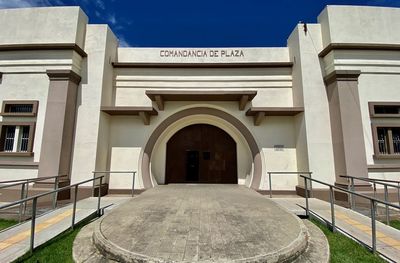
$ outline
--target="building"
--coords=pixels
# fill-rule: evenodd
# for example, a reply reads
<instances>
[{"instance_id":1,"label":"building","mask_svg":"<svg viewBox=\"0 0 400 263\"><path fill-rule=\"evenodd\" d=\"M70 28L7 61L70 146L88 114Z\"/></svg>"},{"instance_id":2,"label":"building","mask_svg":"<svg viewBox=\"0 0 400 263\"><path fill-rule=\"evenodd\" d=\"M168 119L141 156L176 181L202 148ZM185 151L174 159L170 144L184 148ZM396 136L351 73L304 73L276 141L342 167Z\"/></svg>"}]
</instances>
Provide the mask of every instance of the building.
<instances>
[{"instance_id":1,"label":"building","mask_svg":"<svg viewBox=\"0 0 400 263\"><path fill-rule=\"evenodd\" d=\"M394 179L400 179L400 30L400 9L392 8L349 6L328 6L320 13L317 24L298 24L288 38L287 47L267 48L118 48L118 40L108 26L88 24L88 18L79 7L56 7L0 10L0 94L1 108L0 180L68 175L67 183L73 183L94 177L91 171L136 171L135 188L141 189L167 183L238 183L257 189L269 189L267 171L312 171L314 178L330 183L348 184L340 175ZM273 189L292 191L303 189L303 181L292 175L274 175L272 181ZM131 175L111 174L106 181L110 193L131 188ZM322 186L314 186L325 192Z\"/></svg>"}]
</instances>

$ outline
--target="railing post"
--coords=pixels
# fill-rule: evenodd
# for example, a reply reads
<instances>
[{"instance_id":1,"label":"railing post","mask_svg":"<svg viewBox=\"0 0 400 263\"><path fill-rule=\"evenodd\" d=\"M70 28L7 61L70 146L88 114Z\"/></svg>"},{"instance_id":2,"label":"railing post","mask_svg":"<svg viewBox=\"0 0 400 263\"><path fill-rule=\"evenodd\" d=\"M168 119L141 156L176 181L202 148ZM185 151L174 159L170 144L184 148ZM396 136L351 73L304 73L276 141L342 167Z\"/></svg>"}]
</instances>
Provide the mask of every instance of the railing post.
<instances>
[{"instance_id":1,"label":"railing post","mask_svg":"<svg viewBox=\"0 0 400 263\"><path fill-rule=\"evenodd\" d=\"M96 172L94 170L93 174L93 178L92 191L92 195L94 198L95 194L95 183L96 179L95 181L96 176Z\"/></svg>"},{"instance_id":2,"label":"railing post","mask_svg":"<svg viewBox=\"0 0 400 263\"><path fill-rule=\"evenodd\" d=\"M102 181L103 177L100 177L100 182L98 194L98 202L97 209L97 213L100 218L101 215L100 211L101 195L101 189Z\"/></svg>"},{"instance_id":3,"label":"railing post","mask_svg":"<svg viewBox=\"0 0 400 263\"><path fill-rule=\"evenodd\" d=\"M134 194L134 190L135 178L136 171L134 171L133 173L132 186L132 190L131 195L133 198Z\"/></svg>"},{"instance_id":4,"label":"railing post","mask_svg":"<svg viewBox=\"0 0 400 263\"><path fill-rule=\"evenodd\" d=\"M269 195L271 199L272 197L272 183L271 174L272 173L268 172L269 178Z\"/></svg>"},{"instance_id":5,"label":"railing post","mask_svg":"<svg viewBox=\"0 0 400 263\"><path fill-rule=\"evenodd\" d=\"M374 200L371 200L371 228L372 234L371 232L372 238L372 252L375 253L376 251L376 224L375 217L376 209L376 205Z\"/></svg>"},{"instance_id":6,"label":"railing post","mask_svg":"<svg viewBox=\"0 0 400 263\"><path fill-rule=\"evenodd\" d=\"M28 198L29 190L29 180L27 180L26 184L25 193L25 197L23 198ZM23 216L25 216L26 212L27 205L27 201L24 202L23 212Z\"/></svg>"},{"instance_id":7,"label":"railing post","mask_svg":"<svg viewBox=\"0 0 400 263\"><path fill-rule=\"evenodd\" d=\"M309 217L309 210L308 195L307 179L307 177L304 177L305 192L306 206L306 217Z\"/></svg>"},{"instance_id":8,"label":"railing post","mask_svg":"<svg viewBox=\"0 0 400 263\"><path fill-rule=\"evenodd\" d=\"M312 173L309 173L310 183L310 197L313 198L313 194L312 179Z\"/></svg>"},{"instance_id":9,"label":"railing post","mask_svg":"<svg viewBox=\"0 0 400 263\"><path fill-rule=\"evenodd\" d=\"M400 181L398 184L397 191L398 199L399 207L400 205Z\"/></svg>"},{"instance_id":10,"label":"railing post","mask_svg":"<svg viewBox=\"0 0 400 263\"><path fill-rule=\"evenodd\" d=\"M387 205L385 205L386 215L386 224L389 225L390 223L389 208L389 206ZM384 198L385 202L388 202L388 189L387 185L384 185Z\"/></svg>"},{"instance_id":11,"label":"railing post","mask_svg":"<svg viewBox=\"0 0 400 263\"><path fill-rule=\"evenodd\" d=\"M334 191L332 186L329 186L330 190L330 198L331 214L331 218L332 232L335 232L336 230L335 224L335 220L334 203L335 205Z\"/></svg>"},{"instance_id":12,"label":"railing post","mask_svg":"<svg viewBox=\"0 0 400 263\"><path fill-rule=\"evenodd\" d=\"M78 185L75 185L74 190L73 208L72 219L71 229L74 229L75 224L76 208L77 199L78 189Z\"/></svg>"},{"instance_id":13,"label":"railing post","mask_svg":"<svg viewBox=\"0 0 400 263\"><path fill-rule=\"evenodd\" d=\"M351 209L355 210L355 199L353 194L354 190L354 178L350 178L351 182L351 193L352 191L351 196Z\"/></svg>"},{"instance_id":14,"label":"railing post","mask_svg":"<svg viewBox=\"0 0 400 263\"><path fill-rule=\"evenodd\" d=\"M24 207L24 202L21 202L19 209L19 222L22 222L22 215ZM24 199L25 193L24 194L25 190L25 183L22 183L21 186L21 196L20 194L21 200Z\"/></svg>"},{"instance_id":15,"label":"railing post","mask_svg":"<svg viewBox=\"0 0 400 263\"><path fill-rule=\"evenodd\" d=\"M56 209L57 205L58 192L55 192L53 195L53 200L52 205L53 209ZM54 190L57 190L58 189L59 181L59 177L57 177L59 176L55 177L55 181Z\"/></svg>"},{"instance_id":16,"label":"railing post","mask_svg":"<svg viewBox=\"0 0 400 263\"><path fill-rule=\"evenodd\" d=\"M35 227L36 215L37 201L37 197L33 199L32 208L31 224L31 228L30 245L30 253L32 253L34 248L34 243Z\"/></svg>"},{"instance_id":17,"label":"railing post","mask_svg":"<svg viewBox=\"0 0 400 263\"><path fill-rule=\"evenodd\" d=\"M374 180L373 184L374 198L376 198L376 184Z\"/></svg>"}]
</instances>

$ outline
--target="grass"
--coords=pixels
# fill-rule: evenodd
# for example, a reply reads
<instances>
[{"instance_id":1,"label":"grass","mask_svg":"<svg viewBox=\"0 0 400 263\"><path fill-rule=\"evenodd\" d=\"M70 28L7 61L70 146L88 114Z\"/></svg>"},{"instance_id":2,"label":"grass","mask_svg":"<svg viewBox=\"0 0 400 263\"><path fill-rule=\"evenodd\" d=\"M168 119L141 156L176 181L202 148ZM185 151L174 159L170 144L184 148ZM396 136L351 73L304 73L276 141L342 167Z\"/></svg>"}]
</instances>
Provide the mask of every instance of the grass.
<instances>
[{"instance_id":1,"label":"grass","mask_svg":"<svg viewBox=\"0 0 400 263\"><path fill-rule=\"evenodd\" d=\"M400 230L400 220L391 220L390 222L390 226L392 226L392 227L397 229Z\"/></svg>"},{"instance_id":2,"label":"grass","mask_svg":"<svg viewBox=\"0 0 400 263\"><path fill-rule=\"evenodd\" d=\"M82 225L76 227L73 231L69 231L59 236L42 246L36 249L32 255L26 255L14 262L40 263L63 262L69 262L73 263L72 254L73 241L80 230L83 226Z\"/></svg>"},{"instance_id":3,"label":"grass","mask_svg":"<svg viewBox=\"0 0 400 263\"><path fill-rule=\"evenodd\" d=\"M19 223L17 222L19 221L14 220L2 219L0 219L0 230L2 230L12 226Z\"/></svg>"},{"instance_id":4,"label":"grass","mask_svg":"<svg viewBox=\"0 0 400 263\"><path fill-rule=\"evenodd\" d=\"M323 231L327 238L329 243L330 249L331 259L331 263L340 263L377 262L386 262L378 256L372 253L367 249L353 240L341 234L336 232L334 233L329 230L325 225L314 219L313 218L312 222L316 225Z\"/></svg>"}]
</instances>

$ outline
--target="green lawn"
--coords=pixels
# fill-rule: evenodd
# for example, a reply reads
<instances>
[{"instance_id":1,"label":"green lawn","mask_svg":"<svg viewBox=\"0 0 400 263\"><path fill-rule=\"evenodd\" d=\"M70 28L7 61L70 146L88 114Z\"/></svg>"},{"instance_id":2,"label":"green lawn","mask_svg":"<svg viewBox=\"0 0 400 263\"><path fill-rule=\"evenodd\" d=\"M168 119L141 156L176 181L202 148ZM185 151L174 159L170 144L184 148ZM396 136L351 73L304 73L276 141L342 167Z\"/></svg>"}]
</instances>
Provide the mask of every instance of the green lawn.
<instances>
[{"instance_id":1,"label":"green lawn","mask_svg":"<svg viewBox=\"0 0 400 263\"><path fill-rule=\"evenodd\" d=\"M400 220L391 220L390 222L390 226L392 226L392 227L397 229L400 230Z\"/></svg>"},{"instance_id":2,"label":"green lawn","mask_svg":"<svg viewBox=\"0 0 400 263\"><path fill-rule=\"evenodd\" d=\"M2 230L14 225L18 223L18 221L14 220L0 219L0 230Z\"/></svg>"},{"instance_id":3,"label":"green lawn","mask_svg":"<svg viewBox=\"0 0 400 263\"><path fill-rule=\"evenodd\" d=\"M17 262L43 263L50 263L54 262L57 263L61 262L66 263L73 262L72 256L72 252L73 242L75 238L82 226L78 226L75 230L66 232L48 243L44 246L36 249L32 255L27 255L16 261Z\"/></svg>"},{"instance_id":4,"label":"green lawn","mask_svg":"<svg viewBox=\"0 0 400 263\"><path fill-rule=\"evenodd\" d=\"M386 262L378 256L373 254L368 250L354 241L341 234L336 232L334 233L330 231L327 227L318 221L313 219L314 220L310 220L319 227L324 233L327 237L330 246L331 262L334 263L345 263L374 262Z\"/></svg>"}]
</instances>

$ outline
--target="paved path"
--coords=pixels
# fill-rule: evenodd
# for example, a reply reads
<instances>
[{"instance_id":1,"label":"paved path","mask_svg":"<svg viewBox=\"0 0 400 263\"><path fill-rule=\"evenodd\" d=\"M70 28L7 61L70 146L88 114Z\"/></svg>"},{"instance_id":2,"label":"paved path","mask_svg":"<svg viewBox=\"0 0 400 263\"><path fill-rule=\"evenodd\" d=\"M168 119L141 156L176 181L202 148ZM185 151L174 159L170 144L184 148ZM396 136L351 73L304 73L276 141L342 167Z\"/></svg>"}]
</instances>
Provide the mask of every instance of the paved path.
<instances>
[{"instance_id":1,"label":"paved path","mask_svg":"<svg viewBox=\"0 0 400 263\"><path fill-rule=\"evenodd\" d=\"M71 227L72 219L72 205L69 205L36 218L35 241L35 247L36 247L48 241ZM28 221L22 224L4 231L0 232L0 262L10 262L15 260L29 251L30 241L30 233L31 221ZM78 223L92 215L97 210L97 198L92 197L77 202L76 218L75 223ZM101 200L101 207L105 207L111 205L117 205L130 198L124 197L103 197Z\"/></svg>"},{"instance_id":2,"label":"paved path","mask_svg":"<svg viewBox=\"0 0 400 263\"><path fill-rule=\"evenodd\" d=\"M337 227L338 227L351 236L370 246L372 243L371 219L368 217L343 207L335 205L335 220ZM386 225L378 221L376 222L377 232L377 248L378 252L396 262L400 262L400 231ZM331 212L329 203L315 198L309 198L309 208L311 211L330 223L331 223ZM271 200L293 212L293 213L297 213L300 206L305 207L305 198L272 198Z\"/></svg>"},{"instance_id":3,"label":"paved path","mask_svg":"<svg viewBox=\"0 0 400 263\"><path fill-rule=\"evenodd\" d=\"M190 262L202 261L209 262L280 262L286 259L291 259L304 251L307 246L307 229L298 217L281 208L254 191L245 187L236 185L208 185L174 185L158 186L123 204L104 217L100 219L94 231L93 240L102 252L119 261L135 262L139 260L155 262L185 261Z\"/></svg>"}]
</instances>

